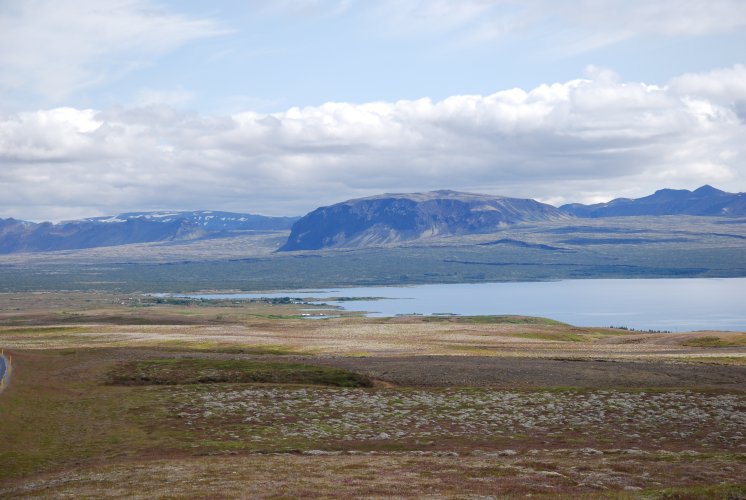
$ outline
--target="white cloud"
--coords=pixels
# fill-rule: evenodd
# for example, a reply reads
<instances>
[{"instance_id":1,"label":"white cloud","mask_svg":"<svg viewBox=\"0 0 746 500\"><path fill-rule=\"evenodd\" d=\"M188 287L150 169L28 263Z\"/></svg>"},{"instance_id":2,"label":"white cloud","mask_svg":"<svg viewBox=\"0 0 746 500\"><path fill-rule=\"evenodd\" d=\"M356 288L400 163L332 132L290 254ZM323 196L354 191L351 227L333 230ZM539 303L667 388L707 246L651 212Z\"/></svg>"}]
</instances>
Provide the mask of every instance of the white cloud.
<instances>
[{"instance_id":1,"label":"white cloud","mask_svg":"<svg viewBox=\"0 0 746 500\"><path fill-rule=\"evenodd\" d=\"M702 37L712 35L719 35L741 31L746 27L746 11L742 0L658 0L654 2L642 0L561 0L553 2L539 1L534 4L552 16L562 20L560 24L569 28L566 36L559 35L555 52L567 54L587 52L639 37Z\"/></svg>"},{"instance_id":2,"label":"white cloud","mask_svg":"<svg viewBox=\"0 0 746 500\"><path fill-rule=\"evenodd\" d=\"M192 18L162 10L148 0L26 0L22 2L7 2L0 4L0 78L0 91L30 91L53 102L62 100L76 91L106 82L152 62L154 58L196 39L218 35L225 32L212 21Z\"/></svg>"},{"instance_id":3,"label":"white cloud","mask_svg":"<svg viewBox=\"0 0 746 500\"><path fill-rule=\"evenodd\" d=\"M298 214L320 205L351 197L382 192L451 188L564 202L644 195L662 187L695 187L708 182L725 189L744 190L746 179L746 126L731 101L742 92L736 82L744 68L739 66L698 75L685 75L664 86L624 81L606 69L590 68L590 78L481 95L453 96L437 102L426 99L358 104L332 103L269 114L246 112L228 116L209 116L158 106L102 111L67 108L0 116L0 214L41 220L63 212L68 217L150 208L206 208L240 210L278 214Z\"/></svg>"},{"instance_id":4,"label":"white cloud","mask_svg":"<svg viewBox=\"0 0 746 500\"><path fill-rule=\"evenodd\" d=\"M689 37L730 33L746 28L746 9L742 0L658 0L653 2L646 0L433 0L381 0L372 7L379 23L389 27L387 32L402 35L438 35L449 34L455 38L458 45L492 42L517 33L532 33L539 37L553 36L555 45L554 50L561 53L576 53L590 51L640 36Z\"/></svg>"},{"instance_id":5,"label":"white cloud","mask_svg":"<svg viewBox=\"0 0 746 500\"><path fill-rule=\"evenodd\" d=\"M541 21L544 15L537 0L522 1L515 0L413 0L401 1L393 0L381 0L370 5L369 16L376 32L389 36L406 37L433 37L439 44L458 49L495 41L523 29L528 29Z\"/></svg>"},{"instance_id":6,"label":"white cloud","mask_svg":"<svg viewBox=\"0 0 746 500\"><path fill-rule=\"evenodd\" d=\"M251 4L255 7L266 12L274 14L288 14L294 16L317 17L324 17L340 15L348 11L351 6L352 0L251 0Z\"/></svg>"},{"instance_id":7,"label":"white cloud","mask_svg":"<svg viewBox=\"0 0 746 500\"><path fill-rule=\"evenodd\" d=\"M696 73L681 75L671 80L670 85L673 91L679 94L699 96L719 102L733 102L746 100L746 66L739 64L729 68L718 69L705 73Z\"/></svg>"},{"instance_id":8,"label":"white cloud","mask_svg":"<svg viewBox=\"0 0 746 500\"><path fill-rule=\"evenodd\" d=\"M746 27L746 11L742 0L657 0L653 2L646 0L583 0L579 6L577 1L569 2L565 0L561 4L565 16L576 23L590 27L597 31L611 30L630 35L697 36L730 32Z\"/></svg>"},{"instance_id":9,"label":"white cloud","mask_svg":"<svg viewBox=\"0 0 746 500\"><path fill-rule=\"evenodd\" d=\"M497 2L493 3L479 0L454 1L450 0L419 0L405 1L385 0L378 3L375 8L380 17L402 33L437 33L454 30L473 23L492 11L498 5L505 2Z\"/></svg>"}]
</instances>

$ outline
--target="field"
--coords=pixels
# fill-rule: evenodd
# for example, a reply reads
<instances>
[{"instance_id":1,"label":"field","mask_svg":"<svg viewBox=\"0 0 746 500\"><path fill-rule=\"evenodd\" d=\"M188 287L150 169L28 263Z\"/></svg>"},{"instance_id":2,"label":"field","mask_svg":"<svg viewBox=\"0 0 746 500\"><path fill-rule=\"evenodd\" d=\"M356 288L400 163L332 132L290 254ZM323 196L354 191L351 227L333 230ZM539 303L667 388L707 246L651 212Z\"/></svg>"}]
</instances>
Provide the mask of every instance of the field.
<instances>
[{"instance_id":1,"label":"field","mask_svg":"<svg viewBox=\"0 0 746 500\"><path fill-rule=\"evenodd\" d=\"M69 292L0 294L0 343L13 359L13 378L0 400L0 497L259 497L418 496L468 498L484 497L743 498L746 488L746 333L704 332L655 335L608 328L579 328L545 319L513 316L448 318L404 317L375 319L356 316L311 321L298 318L302 306L264 301L162 301L135 294Z\"/></svg>"}]
</instances>

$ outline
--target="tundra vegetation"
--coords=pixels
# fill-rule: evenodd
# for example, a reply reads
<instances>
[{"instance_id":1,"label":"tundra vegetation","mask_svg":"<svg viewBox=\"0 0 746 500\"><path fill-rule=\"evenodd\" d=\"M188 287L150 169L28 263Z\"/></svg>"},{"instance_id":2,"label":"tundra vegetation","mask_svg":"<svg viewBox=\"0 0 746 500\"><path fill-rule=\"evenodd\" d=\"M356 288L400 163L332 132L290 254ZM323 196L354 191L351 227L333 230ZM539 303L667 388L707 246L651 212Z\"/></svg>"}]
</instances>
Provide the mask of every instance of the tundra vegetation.
<instances>
[{"instance_id":1,"label":"tundra vegetation","mask_svg":"<svg viewBox=\"0 0 746 500\"><path fill-rule=\"evenodd\" d=\"M12 383L0 396L0 497L121 496L140 498L195 496L319 497L340 496L420 496L447 497L512 496L644 498L741 498L746 492L746 334L729 332L651 333L609 328L580 328L545 319L512 316L368 318L342 313L341 317L314 321L300 319L302 304L255 300L235 301L162 300L134 294L68 292L0 294L0 343L15 361Z\"/></svg>"}]
</instances>

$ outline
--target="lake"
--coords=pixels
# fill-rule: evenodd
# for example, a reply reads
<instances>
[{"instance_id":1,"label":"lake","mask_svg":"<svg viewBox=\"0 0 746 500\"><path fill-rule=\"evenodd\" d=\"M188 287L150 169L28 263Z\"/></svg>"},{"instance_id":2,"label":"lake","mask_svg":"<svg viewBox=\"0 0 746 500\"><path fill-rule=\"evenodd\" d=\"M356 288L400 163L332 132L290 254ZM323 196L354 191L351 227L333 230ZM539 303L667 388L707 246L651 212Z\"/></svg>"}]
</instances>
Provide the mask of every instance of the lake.
<instances>
[{"instance_id":1,"label":"lake","mask_svg":"<svg viewBox=\"0 0 746 500\"><path fill-rule=\"evenodd\" d=\"M624 326L635 329L680 331L699 330L725 330L746 331L746 278L695 278L691 279L592 279L545 282L521 282L462 284L437 284L400 287L367 287L314 290L291 290L274 293L203 294L179 295L197 298L272 298L289 297L330 299L322 301L352 311L365 311L370 316L391 316L403 314L512 315L542 316L579 326ZM376 300L332 301L342 297L381 298Z\"/></svg>"}]
</instances>

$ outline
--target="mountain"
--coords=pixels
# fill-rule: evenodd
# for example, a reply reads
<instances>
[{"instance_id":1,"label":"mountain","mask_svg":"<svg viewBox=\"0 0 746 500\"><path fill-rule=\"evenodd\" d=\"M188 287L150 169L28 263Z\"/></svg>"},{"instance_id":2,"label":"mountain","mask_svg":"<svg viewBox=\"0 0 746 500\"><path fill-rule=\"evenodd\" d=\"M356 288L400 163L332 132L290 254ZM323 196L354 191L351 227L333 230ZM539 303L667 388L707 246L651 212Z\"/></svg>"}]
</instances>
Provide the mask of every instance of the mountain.
<instances>
[{"instance_id":1,"label":"mountain","mask_svg":"<svg viewBox=\"0 0 746 500\"><path fill-rule=\"evenodd\" d=\"M686 215L709 216L746 216L746 193L730 193L705 185L693 191L662 189L649 196L636 199L619 198L609 202L590 205L570 204L557 208L529 199L520 199L443 190L422 193L388 194L350 200L314 210L303 217L268 217L259 215L212 211L162 212L132 212L109 217L99 217L53 223L49 222L37 223L12 219L0 219L0 254L81 249L137 243L184 241L232 236L250 231L291 230L290 237L280 251L311 250L326 248L350 248L390 244L435 236L452 236L493 232L518 222L566 219L574 217L589 218L632 216ZM501 239L494 244L507 245L509 240Z\"/></svg>"},{"instance_id":2,"label":"mountain","mask_svg":"<svg viewBox=\"0 0 746 500\"><path fill-rule=\"evenodd\" d=\"M288 230L298 217L267 217L258 215L210 211L188 212L149 212L127 213L111 217L100 217L62 222L55 224L48 222L36 223L11 219L0 219L0 254L24 252L67 250L140 243L186 240L225 236L247 231Z\"/></svg>"},{"instance_id":3,"label":"mountain","mask_svg":"<svg viewBox=\"0 0 746 500\"><path fill-rule=\"evenodd\" d=\"M719 190L709 185L705 185L693 191L685 190L663 189L645 197L636 199L621 198L615 199L609 202L590 205L576 204L561 205L560 210L577 217L590 218L625 216L689 215L708 216L746 216L746 193L730 193Z\"/></svg>"},{"instance_id":4,"label":"mountain","mask_svg":"<svg viewBox=\"0 0 746 500\"><path fill-rule=\"evenodd\" d=\"M458 235L493 232L510 224L525 221L537 221L569 218L555 207L532 200L456 192L448 190L430 192L407 194L388 194L352 200L317 209L304 216L294 224L287 242L279 251L308 250L336 247L356 247L387 244L439 235Z\"/></svg>"},{"instance_id":5,"label":"mountain","mask_svg":"<svg viewBox=\"0 0 746 500\"><path fill-rule=\"evenodd\" d=\"M221 231L272 230L290 229L293 223L299 219L298 217L271 217L259 215L214 211L173 212L138 212L124 213L114 217L102 217L83 219L83 221L102 222L118 222L141 221L156 222L164 224L175 222L189 223L198 226L203 230L209 233Z\"/></svg>"}]
</instances>

